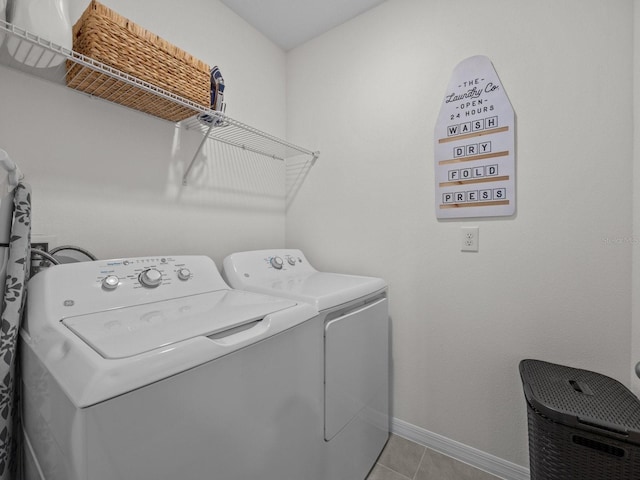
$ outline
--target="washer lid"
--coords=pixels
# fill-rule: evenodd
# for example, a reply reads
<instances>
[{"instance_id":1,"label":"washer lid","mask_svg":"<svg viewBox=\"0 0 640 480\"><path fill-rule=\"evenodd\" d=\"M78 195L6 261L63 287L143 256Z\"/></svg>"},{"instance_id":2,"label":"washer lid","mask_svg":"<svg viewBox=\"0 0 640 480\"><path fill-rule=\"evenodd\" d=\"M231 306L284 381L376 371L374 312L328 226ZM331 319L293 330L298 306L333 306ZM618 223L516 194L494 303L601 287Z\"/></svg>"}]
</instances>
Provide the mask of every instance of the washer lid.
<instances>
[{"instance_id":1,"label":"washer lid","mask_svg":"<svg viewBox=\"0 0 640 480\"><path fill-rule=\"evenodd\" d=\"M261 319L272 313L294 306L296 302L272 297L248 295L244 292L229 290L220 290L212 292L95 313L64 318L62 323L102 356L109 359L115 359L129 357L177 343L193 337L214 335Z\"/></svg>"}]
</instances>

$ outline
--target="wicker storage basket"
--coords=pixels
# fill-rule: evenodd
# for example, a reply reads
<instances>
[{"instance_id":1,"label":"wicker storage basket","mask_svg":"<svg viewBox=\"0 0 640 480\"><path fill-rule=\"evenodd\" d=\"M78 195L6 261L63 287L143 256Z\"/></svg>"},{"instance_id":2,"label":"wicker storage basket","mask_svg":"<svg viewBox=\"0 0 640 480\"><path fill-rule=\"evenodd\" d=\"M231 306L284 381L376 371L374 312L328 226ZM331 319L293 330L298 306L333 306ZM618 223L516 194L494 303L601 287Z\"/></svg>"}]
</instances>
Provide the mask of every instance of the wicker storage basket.
<instances>
[{"instance_id":1,"label":"wicker storage basket","mask_svg":"<svg viewBox=\"0 0 640 480\"><path fill-rule=\"evenodd\" d=\"M523 360L520 364L520 372L527 404L531 480L640 480L640 401L624 386L611 378L592 372L535 360Z\"/></svg>"},{"instance_id":2,"label":"wicker storage basket","mask_svg":"<svg viewBox=\"0 0 640 480\"><path fill-rule=\"evenodd\" d=\"M210 70L208 65L125 18L96 1L93 0L73 28L73 47L75 51L143 81L191 101L206 108L210 107ZM68 60L66 81L69 87L172 121L179 121L195 114L194 110L157 95L146 90Z\"/></svg>"}]
</instances>

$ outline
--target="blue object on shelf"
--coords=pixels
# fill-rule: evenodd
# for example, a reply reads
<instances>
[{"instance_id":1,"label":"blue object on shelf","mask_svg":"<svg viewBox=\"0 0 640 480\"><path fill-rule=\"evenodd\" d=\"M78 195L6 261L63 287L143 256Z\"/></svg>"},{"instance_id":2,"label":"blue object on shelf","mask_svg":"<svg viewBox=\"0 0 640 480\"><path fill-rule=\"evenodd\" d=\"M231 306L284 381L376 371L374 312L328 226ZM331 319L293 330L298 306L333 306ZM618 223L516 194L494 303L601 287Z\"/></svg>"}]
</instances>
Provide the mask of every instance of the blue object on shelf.
<instances>
[{"instance_id":1,"label":"blue object on shelf","mask_svg":"<svg viewBox=\"0 0 640 480\"><path fill-rule=\"evenodd\" d=\"M223 99L225 86L223 77L218 66L212 67L210 72L211 88L211 109L222 113L227 109ZM197 119L206 126L210 126L214 123L214 126L221 126L224 124L224 120L220 117L209 114L200 114Z\"/></svg>"}]
</instances>

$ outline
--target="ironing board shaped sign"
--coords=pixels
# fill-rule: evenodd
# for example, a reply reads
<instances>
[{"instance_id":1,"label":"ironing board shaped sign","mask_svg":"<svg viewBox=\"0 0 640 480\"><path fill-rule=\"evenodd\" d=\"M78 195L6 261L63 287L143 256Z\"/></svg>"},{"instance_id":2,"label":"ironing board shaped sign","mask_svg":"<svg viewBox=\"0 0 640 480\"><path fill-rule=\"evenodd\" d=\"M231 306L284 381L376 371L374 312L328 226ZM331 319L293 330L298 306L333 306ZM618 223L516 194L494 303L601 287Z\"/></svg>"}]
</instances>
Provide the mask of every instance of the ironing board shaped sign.
<instances>
[{"instance_id":1,"label":"ironing board shaped sign","mask_svg":"<svg viewBox=\"0 0 640 480\"><path fill-rule=\"evenodd\" d=\"M500 216L509 216L515 214L515 118L513 109L495 70L490 60L483 56L473 56L459 63L454 70L442 104L435 130L435 201L437 218L454 218Z\"/></svg>"}]
</instances>

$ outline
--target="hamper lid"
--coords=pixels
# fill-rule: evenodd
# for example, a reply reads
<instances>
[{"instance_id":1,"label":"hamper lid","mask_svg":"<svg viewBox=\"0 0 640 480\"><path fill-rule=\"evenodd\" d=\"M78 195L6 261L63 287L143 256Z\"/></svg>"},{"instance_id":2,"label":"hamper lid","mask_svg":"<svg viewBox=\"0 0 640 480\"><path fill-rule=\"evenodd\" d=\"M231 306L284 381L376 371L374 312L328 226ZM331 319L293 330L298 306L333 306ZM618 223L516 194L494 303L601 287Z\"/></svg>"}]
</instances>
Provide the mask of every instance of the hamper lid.
<instances>
[{"instance_id":1,"label":"hamper lid","mask_svg":"<svg viewBox=\"0 0 640 480\"><path fill-rule=\"evenodd\" d=\"M591 371L583 370L536 360L527 359L520 362L519 368L526 399L531 408L553 421L583 430L595 431L603 435L640 444L640 402L636 396L619 382L611 378Z\"/></svg>"}]
</instances>

